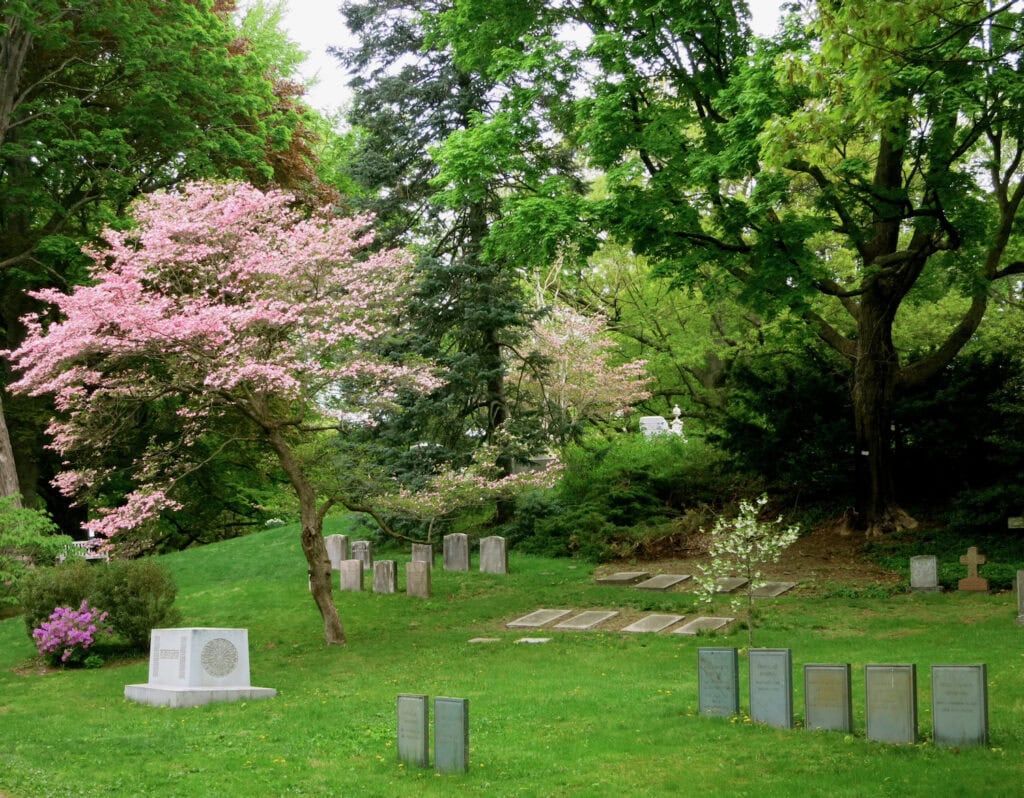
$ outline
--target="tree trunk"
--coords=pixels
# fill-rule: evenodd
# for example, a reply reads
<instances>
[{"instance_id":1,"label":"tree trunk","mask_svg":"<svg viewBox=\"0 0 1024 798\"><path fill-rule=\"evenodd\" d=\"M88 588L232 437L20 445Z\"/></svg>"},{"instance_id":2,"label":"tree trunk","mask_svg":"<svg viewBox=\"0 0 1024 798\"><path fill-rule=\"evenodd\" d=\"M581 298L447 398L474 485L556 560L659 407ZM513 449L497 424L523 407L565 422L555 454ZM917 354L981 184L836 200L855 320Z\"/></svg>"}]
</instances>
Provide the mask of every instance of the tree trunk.
<instances>
[{"instance_id":1,"label":"tree trunk","mask_svg":"<svg viewBox=\"0 0 1024 798\"><path fill-rule=\"evenodd\" d=\"M20 497L21 493L17 473L15 460L3 409L2 391L0 391L0 497L16 496L13 502L14 506L21 507Z\"/></svg>"}]
</instances>

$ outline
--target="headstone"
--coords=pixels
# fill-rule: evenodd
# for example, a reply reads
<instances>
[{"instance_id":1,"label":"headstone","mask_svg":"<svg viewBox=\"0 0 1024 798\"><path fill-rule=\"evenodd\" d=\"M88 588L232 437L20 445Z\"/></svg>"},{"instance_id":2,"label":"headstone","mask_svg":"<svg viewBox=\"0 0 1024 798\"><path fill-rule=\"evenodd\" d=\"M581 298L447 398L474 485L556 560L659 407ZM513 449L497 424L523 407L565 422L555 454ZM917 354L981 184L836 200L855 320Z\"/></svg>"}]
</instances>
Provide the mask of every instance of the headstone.
<instances>
[{"instance_id":1,"label":"headstone","mask_svg":"<svg viewBox=\"0 0 1024 798\"><path fill-rule=\"evenodd\" d=\"M708 632L720 630L736 619L729 617L700 617L688 622L681 627L672 631L671 634L696 635L702 632Z\"/></svg>"},{"instance_id":2,"label":"headstone","mask_svg":"<svg viewBox=\"0 0 1024 798\"><path fill-rule=\"evenodd\" d=\"M434 703L434 746L435 768L438 773L463 773L469 770L469 726L468 699L437 697Z\"/></svg>"},{"instance_id":3,"label":"headstone","mask_svg":"<svg viewBox=\"0 0 1024 798\"><path fill-rule=\"evenodd\" d=\"M596 584L611 585L632 585L651 576L648 572L618 572L612 574L595 577Z\"/></svg>"},{"instance_id":4,"label":"headstone","mask_svg":"<svg viewBox=\"0 0 1024 798\"><path fill-rule=\"evenodd\" d=\"M538 609L538 610L507 623L506 626L510 628L540 628L558 619L570 614L574 610L546 609Z\"/></svg>"},{"instance_id":5,"label":"headstone","mask_svg":"<svg viewBox=\"0 0 1024 798\"><path fill-rule=\"evenodd\" d=\"M429 766L429 713L428 696L415 694L399 694L397 698L397 747L398 761L423 768Z\"/></svg>"},{"instance_id":6,"label":"headstone","mask_svg":"<svg viewBox=\"0 0 1024 798\"><path fill-rule=\"evenodd\" d=\"M916 666L912 664L899 665L865 665L866 735L868 739L899 744L914 744L917 739L917 709Z\"/></svg>"},{"instance_id":7,"label":"headstone","mask_svg":"<svg viewBox=\"0 0 1024 798\"><path fill-rule=\"evenodd\" d=\"M779 728L789 729L793 727L793 703L792 662L791 649L749 649L749 684L750 716L753 721Z\"/></svg>"},{"instance_id":8,"label":"headstone","mask_svg":"<svg viewBox=\"0 0 1024 798\"><path fill-rule=\"evenodd\" d=\"M1009 517L1007 525L1008 529L1024 529L1024 516L1017 517Z\"/></svg>"},{"instance_id":9,"label":"headstone","mask_svg":"<svg viewBox=\"0 0 1024 798\"><path fill-rule=\"evenodd\" d=\"M804 670L805 728L838 731L850 733L852 729L851 665L805 664Z\"/></svg>"},{"instance_id":10,"label":"headstone","mask_svg":"<svg viewBox=\"0 0 1024 798\"><path fill-rule=\"evenodd\" d=\"M569 630L585 630L590 629L609 619L618 615L618 611L586 611L555 625L553 628Z\"/></svg>"},{"instance_id":11,"label":"headstone","mask_svg":"<svg viewBox=\"0 0 1024 798\"><path fill-rule=\"evenodd\" d=\"M363 570L372 570L373 565L372 546L372 542L367 540L358 540L352 542L351 548L352 554L352 559L359 560L362 564Z\"/></svg>"},{"instance_id":12,"label":"headstone","mask_svg":"<svg viewBox=\"0 0 1024 798\"><path fill-rule=\"evenodd\" d=\"M1017 624L1024 624L1024 570L1018 570L1016 578L1017 613Z\"/></svg>"},{"instance_id":13,"label":"headstone","mask_svg":"<svg viewBox=\"0 0 1024 798\"><path fill-rule=\"evenodd\" d=\"M397 592L397 565L395 560L384 560L375 562L373 568L373 576L372 589L374 593L379 593L392 594Z\"/></svg>"},{"instance_id":14,"label":"headstone","mask_svg":"<svg viewBox=\"0 0 1024 798\"><path fill-rule=\"evenodd\" d=\"M425 562L411 562L406 563L406 591L407 595L423 598L431 598L431 571L430 564Z\"/></svg>"},{"instance_id":15,"label":"headstone","mask_svg":"<svg viewBox=\"0 0 1024 798\"><path fill-rule=\"evenodd\" d=\"M428 562L433 568L435 556L434 548L432 544L417 544L412 544L411 560L419 562Z\"/></svg>"},{"instance_id":16,"label":"headstone","mask_svg":"<svg viewBox=\"0 0 1024 798\"><path fill-rule=\"evenodd\" d=\"M729 717L739 713L738 653L736 648L698 648L698 678L699 714L720 717Z\"/></svg>"},{"instance_id":17,"label":"headstone","mask_svg":"<svg viewBox=\"0 0 1024 798\"><path fill-rule=\"evenodd\" d=\"M978 566L984 564L986 560L985 556L978 553L977 548L972 546L968 550L966 555L960 557L960 563L966 565L968 569L968 576L958 581L958 588L960 591L983 592L988 591L989 587L988 580L978 575Z\"/></svg>"},{"instance_id":18,"label":"headstone","mask_svg":"<svg viewBox=\"0 0 1024 798\"><path fill-rule=\"evenodd\" d=\"M636 589L658 591L666 591L679 584L691 578L690 575L660 574L635 584Z\"/></svg>"},{"instance_id":19,"label":"headstone","mask_svg":"<svg viewBox=\"0 0 1024 798\"><path fill-rule=\"evenodd\" d=\"M931 669L932 691L933 739L936 746L947 747L986 746L988 741L987 666L982 665L933 665Z\"/></svg>"},{"instance_id":20,"label":"headstone","mask_svg":"<svg viewBox=\"0 0 1024 798\"><path fill-rule=\"evenodd\" d=\"M248 630L235 628L171 628L151 630L151 640L148 684L125 685L124 694L127 699L152 706L191 707L217 702L264 699L276 696L276 689L250 686Z\"/></svg>"},{"instance_id":21,"label":"headstone","mask_svg":"<svg viewBox=\"0 0 1024 798\"><path fill-rule=\"evenodd\" d=\"M340 564L340 590L348 592L358 592L363 590L363 575L364 574L362 561L358 559L343 560Z\"/></svg>"},{"instance_id":22,"label":"headstone","mask_svg":"<svg viewBox=\"0 0 1024 798\"><path fill-rule=\"evenodd\" d=\"M445 571L469 571L469 549L468 536L463 533L454 533L443 537L443 566Z\"/></svg>"},{"instance_id":23,"label":"headstone","mask_svg":"<svg viewBox=\"0 0 1024 798\"><path fill-rule=\"evenodd\" d=\"M325 536L324 541L331 564L332 570L339 571L341 561L351 559L349 541L346 535L336 534Z\"/></svg>"},{"instance_id":24,"label":"headstone","mask_svg":"<svg viewBox=\"0 0 1024 798\"><path fill-rule=\"evenodd\" d=\"M481 573L508 574L508 562L506 538L499 536L492 536L480 539L480 558L479 569Z\"/></svg>"},{"instance_id":25,"label":"headstone","mask_svg":"<svg viewBox=\"0 0 1024 798\"><path fill-rule=\"evenodd\" d=\"M639 425L641 432L648 438L657 435L670 433L670 426L666 419L660 416L646 416L639 419Z\"/></svg>"},{"instance_id":26,"label":"headstone","mask_svg":"<svg viewBox=\"0 0 1024 798\"><path fill-rule=\"evenodd\" d=\"M758 584L751 592L751 595L756 598L775 598L791 590L796 587L797 583L791 582L766 582Z\"/></svg>"},{"instance_id":27,"label":"headstone","mask_svg":"<svg viewBox=\"0 0 1024 798\"><path fill-rule=\"evenodd\" d=\"M651 614L623 628L621 631L625 632L644 633L655 633L661 631L678 622L683 620L685 616L669 614Z\"/></svg>"},{"instance_id":28,"label":"headstone","mask_svg":"<svg viewBox=\"0 0 1024 798\"><path fill-rule=\"evenodd\" d=\"M918 555L910 558L910 580L911 590L917 592L939 592L937 556L931 555Z\"/></svg>"},{"instance_id":29,"label":"headstone","mask_svg":"<svg viewBox=\"0 0 1024 798\"><path fill-rule=\"evenodd\" d=\"M745 586L749 583L748 579L741 577L723 577L716 580L716 592L723 593L731 593Z\"/></svg>"}]
</instances>

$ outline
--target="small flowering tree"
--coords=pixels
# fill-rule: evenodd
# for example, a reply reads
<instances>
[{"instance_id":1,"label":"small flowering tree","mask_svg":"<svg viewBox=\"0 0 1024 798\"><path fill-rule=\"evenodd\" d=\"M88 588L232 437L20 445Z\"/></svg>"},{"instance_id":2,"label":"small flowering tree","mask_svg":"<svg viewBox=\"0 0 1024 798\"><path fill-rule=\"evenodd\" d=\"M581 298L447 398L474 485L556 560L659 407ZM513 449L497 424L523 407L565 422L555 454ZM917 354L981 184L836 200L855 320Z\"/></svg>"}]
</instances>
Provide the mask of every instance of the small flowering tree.
<instances>
[{"instance_id":1,"label":"small flowering tree","mask_svg":"<svg viewBox=\"0 0 1024 798\"><path fill-rule=\"evenodd\" d=\"M709 604L718 591L718 580L727 576L740 576L748 580L745 592L747 603L748 627L748 645L752 644L753 612L753 591L763 584L762 565L778 562L782 554L799 536L799 525L781 528L782 516L772 521L760 521L759 516L768 501L766 494L753 501L741 500L737 517L733 519L718 518L711 532L711 541L708 552L711 561L705 566L701 566L696 579L699 595ZM739 598L733 598L733 605L738 608L741 602Z\"/></svg>"},{"instance_id":2,"label":"small flowering tree","mask_svg":"<svg viewBox=\"0 0 1024 798\"><path fill-rule=\"evenodd\" d=\"M397 250L366 251L372 239L367 218L338 218L325 211L303 216L284 192L258 190L246 184L194 183L175 193L150 194L134 207L135 227L127 231L106 230L107 247L93 251L93 282L68 294L46 289L32 295L54 307L61 320L49 323L53 310L27 319L28 335L23 345L8 355L21 376L11 389L32 395L53 394L60 417L51 424L52 447L63 456L66 469L55 481L62 493L86 498L104 495L127 478L103 459L108 446L147 413L160 412L175 419L177 434L150 440L126 475L135 486L118 505L94 513L87 526L91 533L108 538L149 522L178 505L174 484L209 459L209 449L196 444L214 432L221 448L254 442L275 456L297 498L313 597L321 614L327 644L344 644L344 631L331 595L331 570L321 531L327 510L347 501L331 469L322 467L330 439L392 412L398 392L430 390L439 384L425 365L387 359L380 354L397 329L410 274L409 257Z\"/></svg>"},{"instance_id":3,"label":"small flowering tree","mask_svg":"<svg viewBox=\"0 0 1024 798\"><path fill-rule=\"evenodd\" d=\"M111 627L102 625L109 614L90 607L84 599L77 610L67 607L57 607L46 621L33 631L33 637L40 655L48 659L52 665L81 664L86 661L88 651L95 642L98 635L112 636L113 631Z\"/></svg>"}]
</instances>

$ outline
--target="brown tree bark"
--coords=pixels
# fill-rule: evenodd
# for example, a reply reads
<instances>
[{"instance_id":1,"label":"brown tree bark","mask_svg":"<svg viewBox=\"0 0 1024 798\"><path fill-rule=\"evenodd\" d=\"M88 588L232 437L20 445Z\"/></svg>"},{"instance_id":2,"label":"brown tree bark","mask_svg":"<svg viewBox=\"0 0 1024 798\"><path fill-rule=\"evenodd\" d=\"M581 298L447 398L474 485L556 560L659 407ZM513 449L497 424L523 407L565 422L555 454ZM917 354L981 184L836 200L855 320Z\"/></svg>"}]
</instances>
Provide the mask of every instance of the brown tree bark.
<instances>
[{"instance_id":1,"label":"brown tree bark","mask_svg":"<svg viewBox=\"0 0 1024 798\"><path fill-rule=\"evenodd\" d=\"M13 451L4 415L3 406L2 391L0 391L0 497L16 496L12 503L17 507L21 506L20 494L21 494Z\"/></svg>"}]
</instances>

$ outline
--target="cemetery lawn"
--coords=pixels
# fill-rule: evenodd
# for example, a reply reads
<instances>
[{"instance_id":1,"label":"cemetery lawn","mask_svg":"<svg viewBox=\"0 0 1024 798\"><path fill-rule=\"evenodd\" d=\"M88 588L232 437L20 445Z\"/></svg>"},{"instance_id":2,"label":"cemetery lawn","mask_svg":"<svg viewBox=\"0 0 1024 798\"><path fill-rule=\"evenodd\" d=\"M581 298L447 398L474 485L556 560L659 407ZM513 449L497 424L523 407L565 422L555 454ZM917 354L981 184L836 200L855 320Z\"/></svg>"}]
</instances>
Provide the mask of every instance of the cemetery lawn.
<instances>
[{"instance_id":1,"label":"cemetery lawn","mask_svg":"<svg viewBox=\"0 0 1024 798\"><path fill-rule=\"evenodd\" d=\"M306 590L305 565L294 526L160 558L176 579L184 626L248 627L252 685L278 689L276 699L182 709L152 708L124 700L124 685L147 681L147 658L108 662L102 669L57 671L40 667L20 616L0 623L0 797L21 798L48 796L402 796L406 795L577 796L747 795L768 796L1016 796L1024 780L1024 627L1017 626L1014 594L905 594L872 598L862 589L761 600L755 646L793 649L796 730L756 727L743 715L731 720L697 716L697 647L712 645L739 647L741 710L749 709L745 629L710 638L597 631L509 630L503 624L539 608L621 610L611 625L618 628L648 611L695 615L696 600L687 592L655 593L594 584L592 565L511 554L509 576L434 571L432 599L335 592L349 640L347 648L325 648L319 616ZM470 773L447 776L397 764L395 704L399 692L469 698ZM990 746L981 749L941 750L931 744L930 665L987 663L989 678ZM898 747L865 740L864 733L864 665L870 663L916 663L920 743ZM806 732L802 726L804 663L847 663L853 666L854 733ZM408 554L377 551L377 557L398 559L401 587ZM514 644L523 636L553 637L546 645ZM469 644L473 637L498 637L497 643ZM715 614L729 613L724 598Z\"/></svg>"}]
</instances>

